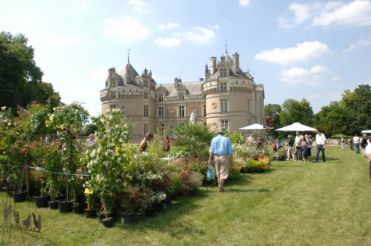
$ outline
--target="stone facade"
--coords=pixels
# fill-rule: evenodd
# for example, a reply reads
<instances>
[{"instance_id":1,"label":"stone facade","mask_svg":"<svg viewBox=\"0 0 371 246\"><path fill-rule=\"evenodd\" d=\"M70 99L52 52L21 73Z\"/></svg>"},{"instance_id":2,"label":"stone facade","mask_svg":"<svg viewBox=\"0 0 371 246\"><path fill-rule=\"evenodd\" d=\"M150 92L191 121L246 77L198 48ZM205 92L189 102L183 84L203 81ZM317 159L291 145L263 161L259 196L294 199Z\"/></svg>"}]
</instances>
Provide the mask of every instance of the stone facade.
<instances>
[{"instance_id":1,"label":"stone facade","mask_svg":"<svg viewBox=\"0 0 371 246\"><path fill-rule=\"evenodd\" d=\"M189 82L184 82L179 78L175 78L173 83L158 85L152 77L152 72L145 69L140 76L129 62L119 73L113 68L109 68L105 87L100 93L103 113L113 109L120 109L130 121L132 137L140 139L146 132L153 132L161 134L169 134L172 128L182 122L188 122L191 116L193 121L201 122L210 126L213 131L221 126L231 131L235 131L244 126L255 123L263 123L264 101L264 88L262 84L255 84L253 76L248 72L243 72L239 65L239 55L236 51L231 58L227 53L220 57L220 61L215 57L210 57L210 68L206 64L205 71L205 79Z\"/></svg>"}]
</instances>

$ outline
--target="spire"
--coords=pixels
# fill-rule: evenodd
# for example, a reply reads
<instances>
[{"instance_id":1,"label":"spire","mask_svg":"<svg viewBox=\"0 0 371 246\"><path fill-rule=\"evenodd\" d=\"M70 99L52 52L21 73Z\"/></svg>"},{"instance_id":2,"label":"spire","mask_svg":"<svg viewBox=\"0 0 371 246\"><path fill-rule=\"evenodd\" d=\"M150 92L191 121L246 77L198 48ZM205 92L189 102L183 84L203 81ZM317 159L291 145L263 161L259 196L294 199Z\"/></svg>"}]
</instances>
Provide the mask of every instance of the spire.
<instances>
[{"instance_id":1,"label":"spire","mask_svg":"<svg viewBox=\"0 0 371 246\"><path fill-rule=\"evenodd\" d=\"M128 61L128 64L130 64L130 47L128 50L127 56L128 54L128 59L127 57Z\"/></svg>"},{"instance_id":2,"label":"spire","mask_svg":"<svg viewBox=\"0 0 371 246\"><path fill-rule=\"evenodd\" d=\"M226 37L225 44L225 54L228 54L228 48L227 50L228 42L227 44L227 39Z\"/></svg>"}]
</instances>

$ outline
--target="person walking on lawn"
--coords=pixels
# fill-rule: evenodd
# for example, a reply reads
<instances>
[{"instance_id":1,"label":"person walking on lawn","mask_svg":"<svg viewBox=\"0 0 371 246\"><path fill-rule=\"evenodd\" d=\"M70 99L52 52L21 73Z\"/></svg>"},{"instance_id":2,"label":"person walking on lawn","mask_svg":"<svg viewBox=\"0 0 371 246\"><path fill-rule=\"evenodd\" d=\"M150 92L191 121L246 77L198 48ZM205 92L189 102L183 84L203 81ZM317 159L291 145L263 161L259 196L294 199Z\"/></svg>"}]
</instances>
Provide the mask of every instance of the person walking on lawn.
<instances>
[{"instance_id":1,"label":"person walking on lawn","mask_svg":"<svg viewBox=\"0 0 371 246\"><path fill-rule=\"evenodd\" d=\"M218 191L223 193L224 189L223 187L225 181L229 175L229 165L232 161L233 153L231 141L228 137L224 136L225 128L220 128L217 135L212 139L209 151L209 165L212 165L213 160L215 162L215 166L218 183Z\"/></svg>"},{"instance_id":2,"label":"person walking on lawn","mask_svg":"<svg viewBox=\"0 0 371 246\"><path fill-rule=\"evenodd\" d=\"M318 129L317 133L315 137L316 141L317 152L316 155L315 162L317 162L319 158L319 154L321 151L322 155L322 158L323 162L326 162L325 153L325 144L326 138L324 134Z\"/></svg>"}]
</instances>

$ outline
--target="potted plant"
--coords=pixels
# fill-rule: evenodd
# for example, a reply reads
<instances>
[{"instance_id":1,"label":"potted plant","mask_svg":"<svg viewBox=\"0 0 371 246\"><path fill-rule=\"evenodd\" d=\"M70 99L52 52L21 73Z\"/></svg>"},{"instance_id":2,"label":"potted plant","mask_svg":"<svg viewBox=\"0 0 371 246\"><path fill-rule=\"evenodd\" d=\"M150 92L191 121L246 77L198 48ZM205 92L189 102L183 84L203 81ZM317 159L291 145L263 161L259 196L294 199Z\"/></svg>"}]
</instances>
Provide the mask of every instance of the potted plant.
<instances>
[{"instance_id":1,"label":"potted plant","mask_svg":"<svg viewBox=\"0 0 371 246\"><path fill-rule=\"evenodd\" d=\"M94 207L93 200L94 202L93 191L94 193L93 189L89 188L85 188L84 193L86 198L87 206L85 210L85 216L88 218L95 218L97 216L96 211L96 209Z\"/></svg>"},{"instance_id":2,"label":"potted plant","mask_svg":"<svg viewBox=\"0 0 371 246\"><path fill-rule=\"evenodd\" d=\"M35 204L37 208L43 208L48 207L48 203L50 198L48 194L48 191L46 185L46 177L43 171L40 170L38 173L39 179L39 183L40 187L39 190L40 194L38 196L34 196Z\"/></svg>"}]
</instances>

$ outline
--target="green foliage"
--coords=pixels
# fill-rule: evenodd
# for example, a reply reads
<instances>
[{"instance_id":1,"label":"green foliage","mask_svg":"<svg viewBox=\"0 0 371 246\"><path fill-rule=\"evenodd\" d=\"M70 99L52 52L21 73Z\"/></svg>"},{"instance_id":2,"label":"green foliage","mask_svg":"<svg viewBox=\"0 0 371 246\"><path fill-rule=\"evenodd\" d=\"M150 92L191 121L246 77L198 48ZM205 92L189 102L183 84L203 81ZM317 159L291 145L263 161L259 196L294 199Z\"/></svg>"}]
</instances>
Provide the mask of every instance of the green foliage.
<instances>
[{"instance_id":1,"label":"green foliage","mask_svg":"<svg viewBox=\"0 0 371 246\"><path fill-rule=\"evenodd\" d=\"M244 142L244 136L242 132L228 132L224 135L229 138L230 138L230 139L233 145L234 144L243 144Z\"/></svg>"},{"instance_id":2,"label":"green foliage","mask_svg":"<svg viewBox=\"0 0 371 246\"><path fill-rule=\"evenodd\" d=\"M329 106L322 107L321 111L316 116L316 127L321 128L326 135L331 136L337 134L353 135L354 133L360 134L361 130L367 129L371 129L371 85L359 85L354 91L348 90L345 91L340 101L331 103Z\"/></svg>"},{"instance_id":3,"label":"green foliage","mask_svg":"<svg viewBox=\"0 0 371 246\"><path fill-rule=\"evenodd\" d=\"M96 143L92 149L88 149L85 154L85 160L87 163L87 168L91 177L86 183L86 187L92 188L99 196L104 207L104 211L108 213L112 212L117 196L124 191L127 181L124 176L124 172L130 175L133 170L130 164L134 154L132 149L129 148L128 141L128 131L126 122L122 119L120 111L112 111L107 114L92 118L93 123L97 126L96 139Z\"/></svg>"},{"instance_id":4,"label":"green foliage","mask_svg":"<svg viewBox=\"0 0 371 246\"><path fill-rule=\"evenodd\" d=\"M292 99L288 99L283 103L282 107L282 111L278 113L280 117L280 121L282 125L288 125L297 122L308 125L312 125L313 121L313 112L312 107L311 107L309 102L304 99L300 101L299 101Z\"/></svg>"},{"instance_id":5,"label":"green foliage","mask_svg":"<svg viewBox=\"0 0 371 246\"><path fill-rule=\"evenodd\" d=\"M210 132L209 128L201 123L195 123L193 124L187 123L185 124L178 124L174 131L175 140L172 145L180 148L172 148L171 151L174 155L178 155L176 151L181 150L181 156L187 156L195 158L207 158L208 149L212 138L214 134Z\"/></svg>"},{"instance_id":6,"label":"green foliage","mask_svg":"<svg viewBox=\"0 0 371 246\"><path fill-rule=\"evenodd\" d=\"M41 82L42 76L42 72L36 64L34 60L34 49L26 43L28 43L27 38L21 34L13 35L6 32L0 32L0 105L10 107L14 110L18 105L25 106L34 100L44 104L48 101L53 105L57 105L60 100L58 93L54 92L52 85L47 83Z\"/></svg>"}]
</instances>

